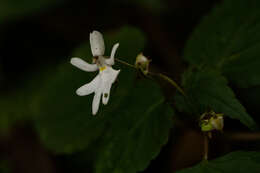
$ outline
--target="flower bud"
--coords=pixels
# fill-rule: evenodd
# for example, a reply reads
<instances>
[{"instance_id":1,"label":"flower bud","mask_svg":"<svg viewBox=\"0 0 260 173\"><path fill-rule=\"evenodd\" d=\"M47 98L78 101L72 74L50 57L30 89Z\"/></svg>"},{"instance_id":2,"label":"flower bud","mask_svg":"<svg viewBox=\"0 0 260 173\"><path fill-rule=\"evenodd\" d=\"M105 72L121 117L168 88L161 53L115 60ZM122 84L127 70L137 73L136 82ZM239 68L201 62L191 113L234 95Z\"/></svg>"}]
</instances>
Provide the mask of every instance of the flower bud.
<instances>
[{"instance_id":1,"label":"flower bud","mask_svg":"<svg viewBox=\"0 0 260 173\"><path fill-rule=\"evenodd\" d=\"M224 126L224 122L223 115L221 114L216 114L216 117L212 117L209 121L210 121L210 123L214 129L221 131L222 131Z\"/></svg>"},{"instance_id":2,"label":"flower bud","mask_svg":"<svg viewBox=\"0 0 260 173\"><path fill-rule=\"evenodd\" d=\"M213 111L209 111L211 112L206 112L203 114L202 115L200 119L200 124L201 130L205 132L209 132L215 130L222 131L224 126L224 123L223 114L218 114Z\"/></svg>"},{"instance_id":3,"label":"flower bud","mask_svg":"<svg viewBox=\"0 0 260 173\"><path fill-rule=\"evenodd\" d=\"M141 70L144 75L147 75L149 71L149 66L150 60L146 59L148 58L144 56L143 53L140 53L136 58L135 66L139 69Z\"/></svg>"}]
</instances>

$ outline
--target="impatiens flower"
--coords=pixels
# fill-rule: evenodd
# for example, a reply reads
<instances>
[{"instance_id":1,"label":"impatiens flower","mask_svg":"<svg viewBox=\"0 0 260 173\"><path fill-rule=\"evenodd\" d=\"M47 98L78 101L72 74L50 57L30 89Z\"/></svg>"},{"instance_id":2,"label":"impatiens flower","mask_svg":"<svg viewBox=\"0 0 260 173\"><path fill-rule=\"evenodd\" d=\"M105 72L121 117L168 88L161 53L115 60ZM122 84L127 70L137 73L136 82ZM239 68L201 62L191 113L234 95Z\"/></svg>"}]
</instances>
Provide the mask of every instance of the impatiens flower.
<instances>
[{"instance_id":1,"label":"impatiens flower","mask_svg":"<svg viewBox=\"0 0 260 173\"><path fill-rule=\"evenodd\" d=\"M79 58L75 58L77 57L71 59L71 64L77 67L82 70L89 72L91 72L99 70L98 74L91 82L86 84L81 87L76 91L77 95L82 96L88 95L94 92L94 96L92 104L92 114L95 115L98 111L101 97L102 97L102 101L105 106L108 102L110 94L110 90L118 75L120 71L121 70L115 70L110 66L114 65L114 57L117 49L119 45L119 43L115 44L112 49L111 54L109 58L104 57L105 47L103 37L101 33L97 31L93 31L90 35L90 43L91 49L93 56L93 63L91 64L88 63Z\"/></svg>"}]
</instances>

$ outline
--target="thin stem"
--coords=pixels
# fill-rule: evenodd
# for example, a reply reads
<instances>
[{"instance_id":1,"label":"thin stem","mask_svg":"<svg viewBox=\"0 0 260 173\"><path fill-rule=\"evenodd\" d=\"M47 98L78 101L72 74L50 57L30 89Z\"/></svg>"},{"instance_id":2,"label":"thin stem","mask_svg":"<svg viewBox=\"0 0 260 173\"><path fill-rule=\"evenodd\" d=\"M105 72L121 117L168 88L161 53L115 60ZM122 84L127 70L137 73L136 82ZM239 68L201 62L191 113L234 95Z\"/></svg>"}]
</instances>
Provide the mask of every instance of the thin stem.
<instances>
[{"instance_id":1,"label":"thin stem","mask_svg":"<svg viewBox=\"0 0 260 173\"><path fill-rule=\"evenodd\" d=\"M208 136L205 132L204 137L204 158L203 156L204 160L208 160L208 154L209 146L208 142L209 144L208 137Z\"/></svg>"},{"instance_id":2,"label":"thin stem","mask_svg":"<svg viewBox=\"0 0 260 173\"><path fill-rule=\"evenodd\" d=\"M149 72L149 74L158 76L159 77L163 79L168 82L177 89L180 93L186 97L186 95L182 88L173 80L167 76L161 73L153 73Z\"/></svg>"},{"instance_id":3,"label":"thin stem","mask_svg":"<svg viewBox=\"0 0 260 173\"><path fill-rule=\"evenodd\" d=\"M116 62L117 60L118 62L128 66L132 68L137 69L134 65L128 63L119 59L115 58Z\"/></svg>"},{"instance_id":4,"label":"thin stem","mask_svg":"<svg viewBox=\"0 0 260 173\"><path fill-rule=\"evenodd\" d=\"M167 76L161 73L158 73L148 72L148 74L160 77L161 78L168 82L174 87L183 95L186 97L186 94L185 93L179 85L173 80ZM137 67L133 65L119 59L116 59L115 57L116 62L117 60L118 62L128 66L135 69L139 69Z\"/></svg>"},{"instance_id":5,"label":"thin stem","mask_svg":"<svg viewBox=\"0 0 260 173\"><path fill-rule=\"evenodd\" d=\"M166 80L176 88L180 93L186 97L186 94L185 93L179 85L173 80L167 76L163 74L159 73L159 76L164 79Z\"/></svg>"}]
</instances>

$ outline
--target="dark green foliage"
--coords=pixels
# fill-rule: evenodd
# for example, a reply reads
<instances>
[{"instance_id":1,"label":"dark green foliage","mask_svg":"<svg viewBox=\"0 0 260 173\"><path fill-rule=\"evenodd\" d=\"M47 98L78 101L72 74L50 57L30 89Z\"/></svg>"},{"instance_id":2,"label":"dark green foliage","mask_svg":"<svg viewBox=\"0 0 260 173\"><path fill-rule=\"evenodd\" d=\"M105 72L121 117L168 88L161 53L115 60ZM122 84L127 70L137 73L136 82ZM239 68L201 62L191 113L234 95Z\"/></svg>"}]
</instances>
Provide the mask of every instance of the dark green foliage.
<instances>
[{"instance_id":1,"label":"dark green foliage","mask_svg":"<svg viewBox=\"0 0 260 173\"><path fill-rule=\"evenodd\" d=\"M240 87L247 87L260 84L260 57L260 32L259 34L260 26L260 1L256 0L227 0L220 4L207 16L204 19L195 30L187 44L184 57L190 63L198 67L207 66L220 70L232 83Z\"/></svg>"},{"instance_id":2,"label":"dark green foliage","mask_svg":"<svg viewBox=\"0 0 260 173\"><path fill-rule=\"evenodd\" d=\"M244 124L250 128L255 130L256 125L251 117L247 113L245 109L239 102L236 98L232 90L227 86L227 80L216 71L208 70L195 71L189 70L184 74L183 79L183 86L185 91L187 95L187 98L180 96L176 97L177 105L180 111L182 111L195 114L195 116L199 116L203 113L209 110L212 110L218 113L224 113L224 115L234 119L240 120Z\"/></svg>"},{"instance_id":3,"label":"dark green foliage","mask_svg":"<svg viewBox=\"0 0 260 173\"><path fill-rule=\"evenodd\" d=\"M230 172L243 173L247 172L254 173L259 173L260 167L260 153L258 152L250 152L238 151L226 155L222 157L208 162L204 161L194 167L182 170L177 172L178 173L232 173Z\"/></svg>"}]
</instances>

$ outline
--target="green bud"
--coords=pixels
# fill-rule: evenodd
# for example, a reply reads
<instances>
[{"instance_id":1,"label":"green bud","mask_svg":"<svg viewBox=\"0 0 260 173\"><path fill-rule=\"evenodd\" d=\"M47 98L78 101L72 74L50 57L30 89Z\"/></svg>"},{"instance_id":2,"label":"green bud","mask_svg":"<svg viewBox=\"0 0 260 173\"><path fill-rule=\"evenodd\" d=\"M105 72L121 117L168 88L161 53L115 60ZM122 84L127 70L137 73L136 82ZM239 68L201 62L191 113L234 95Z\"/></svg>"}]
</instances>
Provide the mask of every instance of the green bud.
<instances>
[{"instance_id":1,"label":"green bud","mask_svg":"<svg viewBox=\"0 0 260 173\"><path fill-rule=\"evenodd\" d=\"M202 123L201 126L201 130L204 132L208 132L214 130L214 127L209 123Z\"/></svg>"},{"instance_id":2,"label":"green bud","mask_svg":"<svg viewBox=\"0 0 260 173\"><path fill-rule=\"evenodd\" d=\"M213 111L209 111L211 112L206 112L201 115L200 120L200 126L202 131L207 132L215 130L222 131L224 126L224 121L223 114L218 114Z\"/></svg>"}]
</instances>

